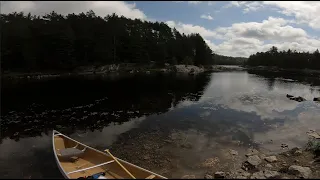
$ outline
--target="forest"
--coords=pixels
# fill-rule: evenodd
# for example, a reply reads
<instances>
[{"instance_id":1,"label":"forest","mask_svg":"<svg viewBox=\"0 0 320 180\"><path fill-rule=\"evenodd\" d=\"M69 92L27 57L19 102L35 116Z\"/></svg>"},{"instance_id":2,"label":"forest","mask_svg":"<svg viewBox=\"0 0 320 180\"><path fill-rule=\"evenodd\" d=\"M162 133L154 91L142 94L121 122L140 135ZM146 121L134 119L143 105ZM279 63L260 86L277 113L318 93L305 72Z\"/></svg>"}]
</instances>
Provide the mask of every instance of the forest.
<instances>
[{"instance_id":1,"label":"forest","mask_svg":"<svg viewBox=\"0 0 320 180\"><path fill-rule=\"evenodd\" d=\"M130 19L114 14L103 17L97 16L92 10L85 13L62 15L54 12L41 16L14 12L9 14L1 14L1 71L13 71L24 72L53 70L60 71L69 71L79 66L130 63L144 64L152 62L161 65L166 63L173 64L214 65L213 53L200 35L195 33L188 35L181 33L162 22L150 22L137 19Z\"/></svg>"},{"instance_id":2,"label":"forest","mask_svg":"<svg viewBox=\"0 0 320 180\"><path fill-rule=\"evenodd\" d=\"M244 65L246 61L249 58L241 57L234 57L221 55L215 54L214 53L213 57L215 61L215 64L222 65Z\"/></svg>"},{"instance_id":3,"label":"forest","mask_svg":"<svg viewBox=\"0 0 320 180\"><path fill-rule=\"evenodd\" d=\"M286 51L278 51L277 47L273 46L266 52L258 52L255 54L250 56L246 62L245 64L249 66L274 66L282 68L290 68L305 69L303 68L312 69L320 69L320 54L318 49L312 53L308 52L298 52L295 50L293 51L289 49Z\"/></svg>"}]
</instances>

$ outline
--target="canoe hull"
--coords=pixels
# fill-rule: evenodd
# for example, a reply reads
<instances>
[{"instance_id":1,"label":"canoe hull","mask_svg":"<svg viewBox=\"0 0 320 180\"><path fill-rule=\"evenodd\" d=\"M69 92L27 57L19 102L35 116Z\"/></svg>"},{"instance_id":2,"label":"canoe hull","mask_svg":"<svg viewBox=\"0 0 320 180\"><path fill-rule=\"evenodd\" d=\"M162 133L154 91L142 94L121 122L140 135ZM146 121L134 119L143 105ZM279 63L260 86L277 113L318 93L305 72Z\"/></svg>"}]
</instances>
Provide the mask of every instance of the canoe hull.
<instances>
[{"instance_id":1,"label":"canoe hull","mask_svg":"<svg viewBox=\"0 0 320 180\"><path fill-rule=\"evenodd\" d=\"M115 161L115 159L107 154L91 147L74 140L62 134L57 131L53 130L52 141L53 148L55 159L59 169L63 176L67 179L82 177L92 175L99 172L103 171L107 172L108 176L105 176L109 179L132 179ZM121 159L114 157L131 173L137 178L143 178L151 177L155 179L167 179L167 178L130 163ZM76 145L79 150L86 149L82 158L82 156L76 159L76 161L68 161L62 160L62 158L57 156L61 149L74 147Z\"/></svg>"}]
</instances>

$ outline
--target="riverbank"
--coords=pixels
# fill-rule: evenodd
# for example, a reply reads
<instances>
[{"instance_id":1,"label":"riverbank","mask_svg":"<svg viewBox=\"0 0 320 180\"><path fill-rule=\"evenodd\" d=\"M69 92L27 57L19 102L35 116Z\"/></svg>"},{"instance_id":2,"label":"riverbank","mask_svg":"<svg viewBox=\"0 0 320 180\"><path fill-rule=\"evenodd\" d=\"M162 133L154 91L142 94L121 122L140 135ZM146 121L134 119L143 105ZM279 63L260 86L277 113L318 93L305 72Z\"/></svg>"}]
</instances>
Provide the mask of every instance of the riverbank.
<instances>
[{"instance_id":1,"label":"riverbank","mask_svg":"<svg viewBox=\"0 0 320 180\"><path fill-rule=\"evenodd\" d=\"M9 71L2 73L2 77L7 78L20 78L37 79L55 77L59 76L76 75L104 74L110 74L114 73L129 74L141 73L145 74L156 73L177 73L181 74L194 75L205 72L212 71L215 69L213 66L205 66L183 65L172 65L166 64L162 67L151 64L147 65L129 64L109 64L111 65L91 66L83 66L75 68L73 71L67 72L34 72L30 73L24 72L11 72Z\"/></svg>"},{"instance_id":2,"label":"riverbank","mask_svg":"<svg viewBox=\"0 0 320 180\"><path fill-rule=\"evenodd\" d=\"M273 66L242 66L244 69L249 70L258 70L262 71L279 72L286 72L290 73L291 72L302 73L310 75L320 75L320 70L308 69L301 69L285 68L281 68Z\"/></svg>"}]
</instances>

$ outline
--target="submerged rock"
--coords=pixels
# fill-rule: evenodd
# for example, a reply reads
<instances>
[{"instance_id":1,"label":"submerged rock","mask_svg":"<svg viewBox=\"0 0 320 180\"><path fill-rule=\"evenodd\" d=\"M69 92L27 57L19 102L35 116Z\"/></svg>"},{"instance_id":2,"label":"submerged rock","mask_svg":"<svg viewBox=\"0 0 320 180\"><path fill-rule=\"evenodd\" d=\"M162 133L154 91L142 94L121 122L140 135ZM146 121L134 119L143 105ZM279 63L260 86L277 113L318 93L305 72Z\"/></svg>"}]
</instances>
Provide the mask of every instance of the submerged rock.
<instances>
[{"instance_id":1,"label":"submerged rock","mask_svg":"<svg viewBox=\"0 0 320 180\"><path fill-rule=\"evenodd\" d=\"M180 178L182 179L196 179L195 175L185 175Z\"/></svg>"},{"instance_id":2,"label":"submerged rock","mask_svg":"<svg viewBox=\"0 0 320 180\"><path fill-rule=\"evenodd\" d=\"M238 152L234 150L230 150L230 154L233 155L238 155Z\"/></svg>"},{"instance_id":3,"label":"submerged rock","mask_svg":"<svg viewBox=\"0 0 320 180\"><path fill-rule=\"evenodd\" d=\"M297 175L302 178L309 178L309 177L312 172L310 168L309 167L305 167L294 165L293 165L289 167L288 172L290 174Z\"/></svg>"},{"instance_id":4,"label":"submerged rock","mask_svg":"<svg viewBox=\"0 0 320 180\"><path fill-rule=\"evenodd\" d=\"M247 157L259 154L259 151L255 149L249 149L247 155L246 153L246 157Z\"/></svg>"}]
</instances>

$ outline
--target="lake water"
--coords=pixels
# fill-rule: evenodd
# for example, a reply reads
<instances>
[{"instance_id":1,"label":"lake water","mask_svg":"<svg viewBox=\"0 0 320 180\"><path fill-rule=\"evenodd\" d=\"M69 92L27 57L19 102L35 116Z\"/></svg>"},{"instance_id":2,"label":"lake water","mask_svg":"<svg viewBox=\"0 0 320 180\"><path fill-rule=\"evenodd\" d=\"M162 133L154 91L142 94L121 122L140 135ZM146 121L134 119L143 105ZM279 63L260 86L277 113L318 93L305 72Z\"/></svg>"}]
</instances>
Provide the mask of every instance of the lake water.
<instances>
[{"instance_id":1,"label":"lake water","mask_svg":"<svg viewBox=\"0 0 320 180\"><path fill-rule=\"evenodd\" d=\"M309 129L320 131L320 104L312 101L313 97L320 97L320 79L316 77L294 74L274 73L258 71L238 71L234 72L221 72L191 76L153 74L149 75L103 76L75 76L53 78L44 80L2 81L1 102L0 178L62 178L54 159L51 138L53 128L77 140L100 150L108 148L118 157L171 178L179 178L185 174L195 174L201 178L201 174L207 170L200 165L208 158L217 158L220 164L218 168L230 168L230 162L236 162L226 154L228 148L239 152L239 160L249 147L256 147L267 153L271 153L283 151L280 144L285 143L291 148L297 146L303 146L307 139L306 133ZM304 102L296 102L286 98L286 94L303 97L308 100Z\"/></svg>"}]
</instances>

